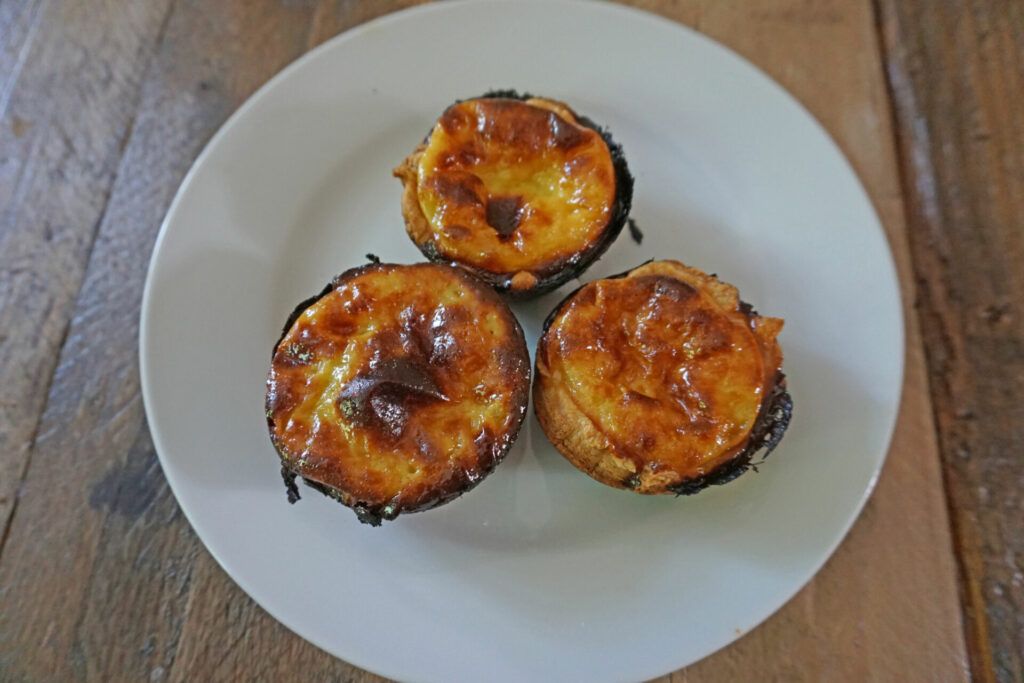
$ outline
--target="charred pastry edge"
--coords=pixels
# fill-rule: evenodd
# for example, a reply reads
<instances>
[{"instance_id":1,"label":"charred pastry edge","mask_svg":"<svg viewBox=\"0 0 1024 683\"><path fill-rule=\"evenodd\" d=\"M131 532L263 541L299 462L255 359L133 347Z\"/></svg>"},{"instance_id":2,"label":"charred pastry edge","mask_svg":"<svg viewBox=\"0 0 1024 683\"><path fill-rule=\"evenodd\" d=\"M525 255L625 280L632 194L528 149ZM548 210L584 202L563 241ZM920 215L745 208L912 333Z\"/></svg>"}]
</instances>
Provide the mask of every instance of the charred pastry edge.
<instances>
[{"instance_id":1,"label":"charred pastry edge","mask_svg":"<svg viewBox=\"0 0 1024 683\"><path fill-rule=\"evenodd\" d=\"M399 507L389 502L377 505L361 501L341 490L305 477L302 473L291 468L288 463L292 458L281 450L275 437L269 405L265 404L266 418L271 440L281 462L281 473L289 503L293 504L302 498L295 480L300 477L306 486L352 509L361 523L376 527L386 520L392 520L400 515L425 511L448 503L474 488L491 474L506 457L517 440L527 414L532 376L525 336L519 321L496 292L465 269L443 263L437 264L451 267L455 273L479 288L480 295L502 307L515 337L524 353L522 360L525 373L523 390L512 397L517 420L504 439L500 450L491 461L489 467L480 470L479 475L474 481L462 474L451 477L452 485L438 488L439 496L420 505ZM342 282L372 270L407 265L382 262L372 254L367 254L370 263L348 269L335 277L321 292L300 302L292 312L273 347L271 358L275 356L282 341L300 316L309 308L331 292Z\"/></svg>"},{"instance_id":2,"label":"charred pastry edge","mask_svg":"<svg viewBox=\"0 0 1024 683\"><path fill-rule=\"evenodd\" d=\"M630 217L626 221L631 239L638 245L642 245L644 235L637 222L634 218Z\"/></svg>"},{"instance_id":3,"label":"charred pastry edge","mask_svg":"<svg viewBox=\"0 0 1024 683\"><path fill-rule=\"evenodd\" d=\"M778 369L771 390L763 403L753 426L745 448L728 460L705 474L679 482L667 487L666 491L678 496L695 494L713 485L722 485L732 481L750 469L756 469L780 443L791 421L793 410L793 401L787 390L786 375ZM545 339L551 325L567 304L586 286L598 280L593 280L578 287L566 295L552 310L545 319L538 340L538 348ZM737 309L750 321L759 316L755 309L747 302L740 300ZM652 258L632 268L600 279L605 280L625 278L635 270L656 260ZM635 490L639 481L634 474L622 482L624 489ZM752 463L753 456L764 447L766 450L759 463ZM533 375L538 378L539 371L535 361ZM712 273L708 276L718 280L717 274ZM538 409L535 401L534 410Z\"/></svg>"},{"instance_id":4,"label":"charred pastry edge","mask_svg":"<svg viewBox=\"0 0 1024 683\"><path fill-rule=\"evenodd\" d=\"M528 271L537 278L536 284L527 290L511 290L511 281L515 273L496 274L446 257L438 252L434 242L429 240L422 243L412 240L424 256L432 262L457 266L468 271L504 295L514 300L524 300L536 297L556 289L568 281L578 277L603 255L620 234L628 219L632 205L634 178L630 172L621 145L616 142L609 131L565 105L575 116L578 124L591 129L600 135L609 150L614 171L616 187L611 216L601 234L583 250L540 271ZM478 99L511 99L525 102L530 99L548 99L525 92L521 93L513 89L498 89L488 91L477 97L456 100L451 106ZM422 141L427 144L433 131L433 126Z\"/></svg>"}]
</instances>

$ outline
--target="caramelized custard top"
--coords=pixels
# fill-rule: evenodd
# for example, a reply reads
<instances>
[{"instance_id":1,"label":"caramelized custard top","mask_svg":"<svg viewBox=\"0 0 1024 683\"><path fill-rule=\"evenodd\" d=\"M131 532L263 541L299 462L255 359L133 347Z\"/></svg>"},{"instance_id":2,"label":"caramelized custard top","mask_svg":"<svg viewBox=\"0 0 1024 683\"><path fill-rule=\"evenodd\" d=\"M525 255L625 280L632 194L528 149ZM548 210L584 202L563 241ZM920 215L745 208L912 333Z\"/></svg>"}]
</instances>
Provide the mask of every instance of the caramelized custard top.
<instances>
[{"instance_id":1,"label":"caramelized custard top","mask_svg":"<svg viewBox=\"0 0 1024 683\"><path fill-rule=\"evenodd\" d=\"M475 483L489 472L506 451L524 416L529 382L528 358L522 333L507 307L494 292L457 268L428 264L406 266L379 264L354 269L338 277L328 292L301 312L275 348L267 388L267 415L273 441L289 470L343 493L353 501L411 510L437 502Z\"/></svg>"},{"instance_id":2,"label":"caramelized custard top","mask_svg":"<svg viewBox=\"0 0 1024 683\"><path fill-rule=\"evenodd\" d=\"M765 399L774 386L783 358L776 340L783 321L754 315L739 299L735 288L672 260L643 265L623 277L592 282L579 289L553 316L539 348L538 371L567 390L574 404L608 440L612 453L635 462L637 473L679 475L671 478L682 481L706 474L745 448Z\"/></svg>"},{"instance_id":3,"label":"caramelized custard top","mask_svg":"<svg viewBox=\"0 0 1024 683\"><path fill-rule=\"evenodd\" d=\"M526 100L483 98L459 102L446 110L433 129L424 148L414 154L416 190L428 235L412 235L418 242L432 241L439 254L493 274L527 273L541 277L561 269L598 242L612 217L617 183L610 150L599 133L579 123L572 111L560 103L541 99Z\"/></svg>"}]
</instances>

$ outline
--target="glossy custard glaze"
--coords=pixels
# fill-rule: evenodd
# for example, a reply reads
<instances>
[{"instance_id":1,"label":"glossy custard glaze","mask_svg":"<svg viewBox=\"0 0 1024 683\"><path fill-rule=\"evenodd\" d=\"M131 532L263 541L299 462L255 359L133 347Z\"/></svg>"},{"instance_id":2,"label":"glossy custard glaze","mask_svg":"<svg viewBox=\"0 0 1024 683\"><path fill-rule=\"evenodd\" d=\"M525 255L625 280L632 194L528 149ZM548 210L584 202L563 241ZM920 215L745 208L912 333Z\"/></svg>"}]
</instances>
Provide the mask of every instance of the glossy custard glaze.
<instances>
[{"instance_id":1,"label":"glossy custard glaze","mask_svg":"<svg viewBox=\"0 0 1024 683\"><path fill-rule=\"evenodd\" d=\"M429 255L456 262L511 291L527 291L602 247L605 234L618 220L618 175L609 146L598 131L581 123L568 107L552 100L487 97L463 101L449 107L440 118L425 143L394 171L406 186L403 208L410 237Z\"/></svg>"},{"instance_id":2,"label":"glossy custard glaze","mask_svg":"<svg viewBox=\"0 0 1024 683\"><path fill-rule=\"evenodd\" d=\"M271 437L286 469L354 508L369 522L431 507L458 495L488 474L502 458L515 437L525 413L529 379L529 363L522 332L508 308L493 291L458 268L429 264L405 266L376 264L350 270L337 278L323 295L300 310L276 346L267 383L266 408Z\"/></svg>"},{"instance_id":3,"label":"glossy custard glaze","mask_svg":"<svg viewBox=\"0 0 1024 683\"><path fill-rule=\"evenodd\" d=\"M648 263L621 277L590 282L568 298L551 317L538 349L535 401L542 424L560 450L576 464L604 482L648 493L662 492L708 474L747 449L781 378L782 355L776 340L782 320L757 316L739 298L735 288L672 260Z\"/></svg>"}]
</instances>

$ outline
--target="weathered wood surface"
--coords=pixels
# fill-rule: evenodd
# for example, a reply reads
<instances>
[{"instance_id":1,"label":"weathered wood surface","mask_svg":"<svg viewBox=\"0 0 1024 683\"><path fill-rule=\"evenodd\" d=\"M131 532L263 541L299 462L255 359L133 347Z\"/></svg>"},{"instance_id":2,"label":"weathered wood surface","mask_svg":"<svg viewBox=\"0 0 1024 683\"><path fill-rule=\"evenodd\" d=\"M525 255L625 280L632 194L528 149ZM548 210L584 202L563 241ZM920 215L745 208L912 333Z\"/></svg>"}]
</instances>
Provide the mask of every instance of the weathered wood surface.
<instances>
[{"instance_id":1,"label":"weathered wood surface","mask_svg":"<svg viewBox=\"0 0 1024 683\"><path fill-rule=\"evenodd\" d=\"M169 0L146 2L49 3L27 1L0 4L0 235L0 399L0 530L6 531L15 503L17 490L31 456L31 445L95 236L108 199L137 106L139 89L171 4Z\"/></svg>"},{"instance_id":2,"label":"weathered wood surface","mask_svg":"<svg viewBox=\"0 0 1024 683\"><path fill-rule=\"evenodd\" d=\"M200 546L170 494L152 450L139 397L136 344L141 287L158 225L179 182L208 137L251 92L302 52L355 24L412 2L140 1L93 2L2 0L0 8L0 406L0 440L0 520L9 520L0 555L0 681L85 680L279 680L300 671L311 680L379 681L323 653L278 625L238 589ZM632 3L692 26L743 53L790 89L822 121L849 155L885 222L899 266L909 313L906 387L897 437L877 490L850 536L817 578L773 618L720 653L668 678L675 680L960 680L968 676L953 554L922 347L912 303L915 296L880 35L870 0L730 2L649 0ZM45 274L27 285L9 286L8 268ZM54 224L61 228L53 246L39 247ZM28 287L43 282L44 306Z\"/></svg>"},{"instance_id":3,"label":"weathered wood surface","mask_svg":"<svg viewBox=\"0 0 1024 683\"><path fill-rule=\"evenodd\" d=\"M879 0L879 14L901 156L918 301L960 571L972 668L978 680L1024 681L1024 215L1024 2L1005 0L986 0L934 3Z\"/></svg>"},{"instance_id":4,"label":"weathered wood surface","mask_svg":"<svg viewBox=\"0 0 1024 683\"><path fill-rule=\"evenodd\" d=\"M794 94L829 130L853 164L884 222L899 269L908 324L905 386L899 424L878 487L850 535L822 571L797 597L759 628L721 652L672 677L682 681L788 680L962 680L968 677L952 555L919 331L912 308L914 297L902 199L877 32L871 5L843 0L810 3L795 1L770 3L705 3L689 17L659 10L657 2L646 3L651 9L684 21L749 58Z\"/></svg>"}]
</instances>

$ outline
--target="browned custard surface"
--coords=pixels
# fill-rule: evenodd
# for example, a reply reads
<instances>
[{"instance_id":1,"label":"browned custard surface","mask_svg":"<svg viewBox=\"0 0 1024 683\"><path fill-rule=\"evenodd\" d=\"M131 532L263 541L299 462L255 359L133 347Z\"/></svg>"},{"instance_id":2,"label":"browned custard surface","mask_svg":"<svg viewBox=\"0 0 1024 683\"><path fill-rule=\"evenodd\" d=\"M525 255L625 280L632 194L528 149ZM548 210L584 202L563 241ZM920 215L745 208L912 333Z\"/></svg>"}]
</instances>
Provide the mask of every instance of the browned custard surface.
<instances>
[{"instance_id":1,"label":"browned custard surface","mask_svg":"<svg viewBox=\"0 0 1024 683\"><path fill-rule=\"evenodd\" d=\"M617 174L611 150L600 132L582 123L566 105L551 100L487 97L458 102L444 111L425 142L394 171L404 184L403 211L410 236L430 258L457 262L502 289L519 295L542 287L559 273L598 254L621 228L622 214L619 181L626 171Z\"/></svg>"},{"instance_id":2,"label":"browned custard surface","mask_svg":"<svg viewBox=\"0 0 1024 683\"><path fill-rule=\"evenodd\" d=\"M478 482L495 467L513 441L525 413L529 382L529 363L522 332L508 308L493 291L458 268L433 264L401 265L375 264L354 269L339 276L325 293L299 313L276 346L267 383L266 408L271 437L286 469L354 508L365 521L376 522L402 512L425 509L449 500Z\"/></svg>"},{"instance_id":3,"label":"browned custard surface","mask_svg":"<svg viewBox=\"0 0 1024 683\"><path fill-rule=\"evenodd\" d=\"M534 405L546 432L561 452L576 465L604 483L648 493L667 492L704 477L728 463L762 438L760 424L780 391L782 354L776 340L784 321L756 315L739 298L737 289L699 271L672 260L648 263L621 277L590 282L568 298L553 314L538 347Z\"/></svg>"}]
</instances>

